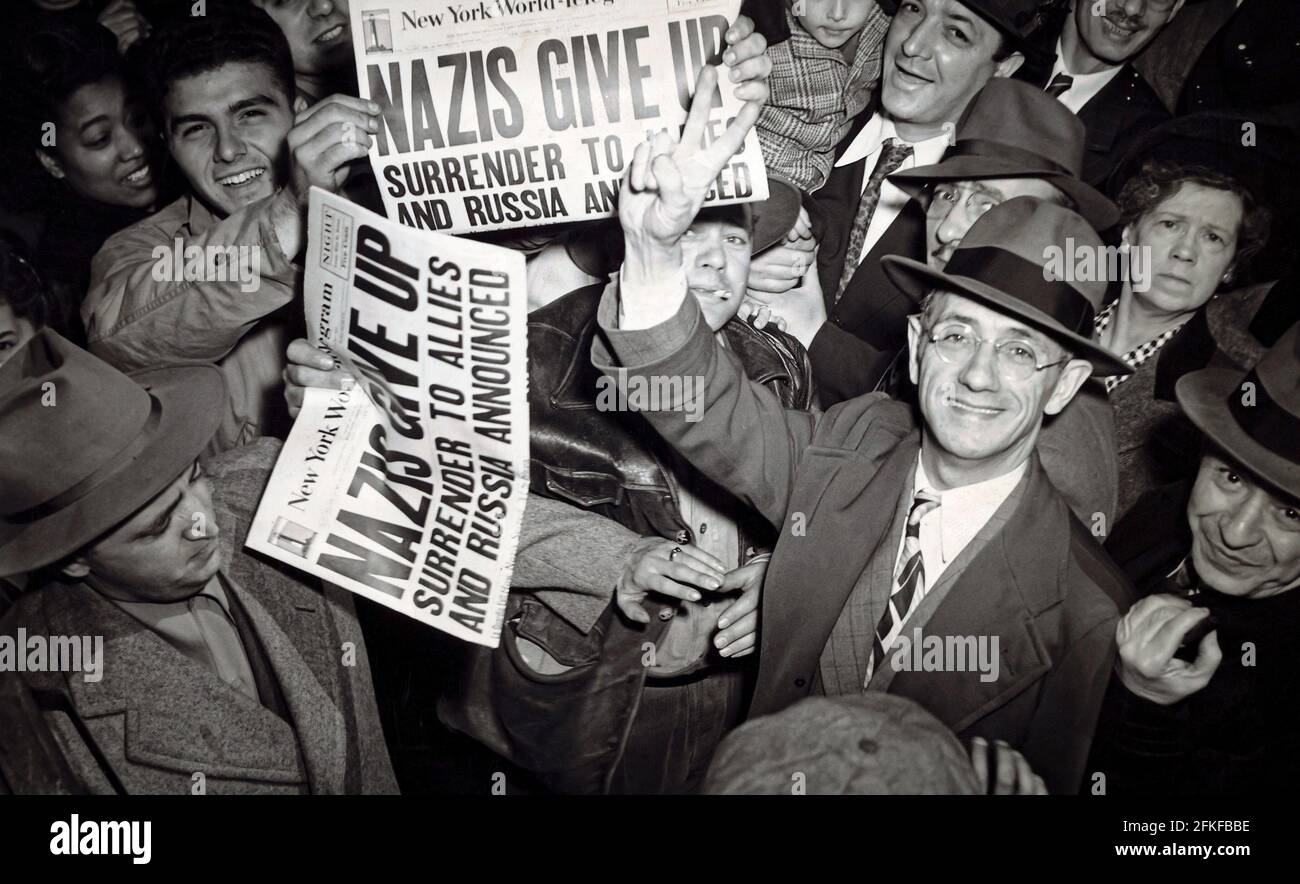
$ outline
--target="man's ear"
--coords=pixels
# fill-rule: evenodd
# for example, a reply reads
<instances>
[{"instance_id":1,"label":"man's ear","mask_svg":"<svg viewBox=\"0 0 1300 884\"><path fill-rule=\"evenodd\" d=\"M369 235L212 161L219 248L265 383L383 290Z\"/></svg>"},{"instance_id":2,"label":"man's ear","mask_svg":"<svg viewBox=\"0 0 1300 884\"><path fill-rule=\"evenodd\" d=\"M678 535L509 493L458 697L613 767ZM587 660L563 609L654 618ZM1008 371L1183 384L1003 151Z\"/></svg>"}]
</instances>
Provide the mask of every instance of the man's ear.
<instances>
[{"instance_id":1,"label":"man's ear","mask_svg":"<svg viewBox=\"0 0 1300 884\"><path fill-rule=\"evenodd\" d=\"M994 76L1001 77L1010 77L1019 69L1026 59L1023 54L1017 51L996 64Z\"/></svg>"},{"instance_id":2,"label":"man's ear","mask_svg":"<svg viewBox=\"0 0 1300 884\"><path fill-rule=\"evenodd\" d=\"M1054 415L1062 411L1074 397L1085 381L1091 376L1093 369L1091 362L1077 358L1071 360L1066 364L1057 380L1054 390L1044 406L1043 410L1046 415Z\"/></svg>"},{"instance_id":3,"label":"man's ear","mask_svg":"<svg viewBox=\"0 0 1300 884\"><path fill-rule=\"evenodd\" d=\"M85 578L90 572L90 568L83 558L79 557L72 560L61 569L61 573L71 579L79 581Z\"/></svg>"},{"instance_id":4,"label":"man's ear","mask_svg":"<svg viewBox=\"0 0 1300 884\"><path fill-rule=\"evenodd\" d=\"M919 384L919 361L921 330L921 314L913 314L908 316L908 364L910 381L915 386Z\"/></svg>"},{"instance_id":5,"label":"man's ear","mask_svg":"<svg viewBox=\"0 0 1300 884\"><path fill-rule=\"evenodd\" d=\"M35 153L38 160L47 173L56 179L61 179L65 178L65 173L58 159L48 152L43 150L36 150Z\"/></svg>"},{"instance_id":6,"label":"man's ear","mask_svg":"<svg viewBox=\"0 0 1300 884\"><path fill-rule=\"evenodd\" d=\"M294 115L296 116L306 110L309 106L305 98L300 94L295 96L292 107Z\"/></svg>"}]
</instances>

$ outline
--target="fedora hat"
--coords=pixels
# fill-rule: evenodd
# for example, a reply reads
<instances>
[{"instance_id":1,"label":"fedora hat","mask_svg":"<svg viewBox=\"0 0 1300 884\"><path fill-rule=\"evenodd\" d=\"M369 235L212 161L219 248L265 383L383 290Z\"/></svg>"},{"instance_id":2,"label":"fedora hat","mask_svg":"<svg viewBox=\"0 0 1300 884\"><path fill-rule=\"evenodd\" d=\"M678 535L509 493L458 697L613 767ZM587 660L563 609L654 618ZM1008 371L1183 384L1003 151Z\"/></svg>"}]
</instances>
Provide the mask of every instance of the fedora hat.
<instances>
[{"instance_id":1,"label":"fedora hat","mask_svg":"<svg viewBox=\"0 0 1300 884\"><path fill-rule=\"evenodd\" d=\"M957 0L963 5L992 25L1009 40L1011 47L1025 56L1027 61L1033 63L1044 63L1052 57L1045 49L1028 39L1040 22L1039 9L1042 0ZM881 5L892 18L898 12L900 0L881 0Z\"/></svg>"},{"instance_id":2,"label":"fedora hat","mask_svg":"<svg viewBox=\"0 0 1300 884\"><path fill-rule=\"evenodd\" d=\"M225 382L217 367L206 364L185 364L138 372L128 377L46 328L35 336L0 368L0 577L29 572L71 555L123 521L167 487L197 457L217 431L225 396Z\"/></svg>"},{"instance_id":3,"label":"fedora hat","mask_svg":"<svg viewBox=\"0 0 1300 884\"><path fill-rule=\"evenodd\" d=\"M1066 194L1093 227L1100 231L1111 227L1119 219L1119 208L1103 194L1080 178L1085 152L1085 126L1068 108L1039 88L1017 80L994 77L977 94L963 120L958 123L955 141L938 163L892 174L889 180L915 197L929 182L1005 178L1042 178Z\"/></svg>"},{"instance_id":4,"label":"fedora hat","mask_svg":"<svg viewBox=\"0 0 1300 884\"><path fill-rule=\"evenodd\" d=\"M1076 266L1070 250L1090 250L1099 257L1105 254L1101 239L1085 219L1073 211L1030 197L1017 197L992 208L972 226L942 272L924 263L899 256L884 256L881 266L902 292L919 301L931 289L955 293L1017 317L1053 338L1078 357L1091 361L1096 376L1129 375L1133 370L1118 356L1092 342L1093 320L1107 290L1106 280L1070 281L1056 278L1049 255L1060 252L1065 270Z\"/></svg>"},{"instance_id":5,"label":"fedora hat","mask_svg":"<svg viewBox=\"0 0 1300 884\"><path fill-rule=\"evenodd\" d=\"M1216 368L1208 368L1187 374L1177 381L1175 391L1177 400L1191 422L1212 441L1257 477L1292 498L1300 500L1300 322L1290 328L1260 359L1253 369L1245 373Z\"/></svg>"}]
</instances>

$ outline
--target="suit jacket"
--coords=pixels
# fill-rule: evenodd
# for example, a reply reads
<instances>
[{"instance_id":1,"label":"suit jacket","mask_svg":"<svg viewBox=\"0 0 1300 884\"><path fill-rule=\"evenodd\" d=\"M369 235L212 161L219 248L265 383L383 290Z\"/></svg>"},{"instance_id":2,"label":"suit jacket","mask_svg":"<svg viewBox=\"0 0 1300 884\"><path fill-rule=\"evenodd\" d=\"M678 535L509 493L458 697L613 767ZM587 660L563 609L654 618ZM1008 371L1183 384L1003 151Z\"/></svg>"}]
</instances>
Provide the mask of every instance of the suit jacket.
<instances>
[{"instance_id":1,"label":"suit jacket","mask_svg":"<svg viewBox=\"0 0 1300 884\"><path fill-rule=\"evenodd\" d=\"M369 664L350 594L244 552L242 545L280 443L264 439L216 458L209 466L224 564L232 594L246 613L281 692L289 721L224 683L212 670L181 653L151 630L84 585L55 582L25 594L0 624L0 634L14 635L20 626L30 635L103 636L102 680L88 684L81 673L27 672L21 675L34 696L61 700L42 704L44 721L77 778L93 793L190 793L196 772L204 774L207 793L395 793L397 789L375 704ZM14 791L53 791L49 783L21 783ZM355 650L355 666L343 661L348 642Z\"/></svg>"},{"instance_id":2,"label":"suit jacket","mask_svg":"<svg viewBox=\"0 0 1300 884\"><path fill-rule=\"evenodd\" d=\"M885 274L879 260L889 254L925 260L925 212L912 200L863 258L838 304L833 301L845 263L852 223L860 202L866 159L832 170L824 187L805 199L818 245L818 274L826 302L827 322L814 338L809 350L821 402L824 407L873 391L897 352L906 346L906 317L916 310L917 303L900 291ZM869 107L858 119L839 147L847 147L875 111Z\"/></svg>"},{"instance_id":3,"label":"suit jacket","mask_svg":"<svg viewBox=\"0 0 1300 884\"><path fill-rule=\"evenodd\" d=\"M716 355L697 305L688 297L673 318L649 330L617 330L617 292L613 286L602 303L600 318L610 343L593 346L593 361L606 371L620 364L632 375L705 376L707 400L700 422L672 421L670 412L646 414L657 430L701 470L762 513L782 530L768 571L762 605L760 667L750 714L772 714L812 692L824 647L847 600L879 545L890 541L899 498L911 481L920 438L907 408L879 394L855 398L817 416L785 410L775 398ZM960 735L1004 739L1021 751L1054 791L1074 791L1079 784L1114 653L1114 634L1120 606L1130 595L1126 583L1049 482L1035 457L1029 464L1017 507L1003 515L1007 521L970 559L928 621L926 634L1000 637L1001 677L985 683L973 672L896 673L887 690L916 700ZM737 452L735 439L746 439L745 450Z\"/></svg>"},{"instance_id":4,"label":"suit jacket","mask_svg":"<svg viewBox=\"0 0 1300 884\"><path fill-rule=\"evenodd\" d=\"M1153 88L1130 61L1091 99L1076 113L1086 129L1083 180L1103 190L1111 173L1132 142L1138 137L1171 118L1171 114ZM1040 88L1046 88L1056 59L1055 48L1065 22L1064 15L1049 23L1029 38L1043 50L1048 60L1042 66L1024 65L1013 75Z\"/></svg>"}]
</instances>

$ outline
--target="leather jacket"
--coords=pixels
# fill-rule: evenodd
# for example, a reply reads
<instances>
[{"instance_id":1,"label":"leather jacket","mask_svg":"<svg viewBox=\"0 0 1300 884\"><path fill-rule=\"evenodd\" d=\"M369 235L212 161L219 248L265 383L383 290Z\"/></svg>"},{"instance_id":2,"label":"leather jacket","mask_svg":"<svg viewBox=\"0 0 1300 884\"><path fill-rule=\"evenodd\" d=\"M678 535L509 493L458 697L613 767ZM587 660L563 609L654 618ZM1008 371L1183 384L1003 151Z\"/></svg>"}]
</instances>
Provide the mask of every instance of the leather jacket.
<instances>
[{"instance_id":1,"label":"leather jacket","mask_svg":"<svg viewBox=\"0 0 1300 884\"><path fill-rule=\"evenodd\" d=\"M475 650L458 695L439 704L443 723L476 739L533 773L547 787L560 792L607 792L638 706L648 670L642 659L647 643L658 643L673 617L673 600L645 599L651 622L637 625L622 616L613 600L590 632L583 634L529 593L511 593L500 648ZM531 313L528 331L531 465L531 491L599 513L644 536L659 536L687 544L694 536L680 515L674 484L668 476L673 454L636 412L597 409L599 372L591 365L591 344L598 331L596 313L605 283L579 289ZM776 392L787 407L810 409L815 400L809 356L795 338L773 329L762 331L734 318L724 329L727 346L744 364L748 375ZM753 513L739 521L741 563L753 556L757 544L775 541L775 531ZM540 674L523 659L517 638L537 644L567 670L559 674Z\"/></svg>"}]
</instances>

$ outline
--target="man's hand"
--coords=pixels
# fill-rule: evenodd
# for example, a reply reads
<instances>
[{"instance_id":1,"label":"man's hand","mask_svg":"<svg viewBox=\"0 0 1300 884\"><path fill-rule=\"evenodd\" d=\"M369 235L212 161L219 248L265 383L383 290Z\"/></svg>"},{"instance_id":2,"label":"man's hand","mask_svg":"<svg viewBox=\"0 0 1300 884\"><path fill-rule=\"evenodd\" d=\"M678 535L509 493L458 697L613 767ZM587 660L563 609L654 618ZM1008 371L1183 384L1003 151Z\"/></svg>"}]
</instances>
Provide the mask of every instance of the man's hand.
<instances>
[{"instance_id":1,"label":"man's hand","mask_svg":"<svg viewBox=\"0 0 1300 884\"><path fill-rule=\"evenodd\" d=\"M1129 610L1117 627L1119 655L1117 666L1121 681L1131 693L1160 705L1171 705L1204 688L1208 683L1222 660L1216 633L1212 631L1202 638L1196 659L1190 664L1174 656L1187 633L1210 612L1206 609L1192 606L1189 601L1172 595L1160 594L1142 599Z\"/></svg>"},{"instance_id":2,"label":"man's hand","mask_svg":"<svg viewBox=\"0 0 1300 884\"><path fill-rule=\"evenodd\" d=\"M815 264L815 250L817 246L806 210L801 208L795 224L787 234L782 242L766 250L760 255L754 257L750 265L748 288L753 291L777 294L786 292L801 282L811 264Z\"/></svg>"},{"instance_id":3,"label":"man's hand","mask_svg":"<svg viewBox=\"0 0 1300 884\"><path fill-rule=\"evenodd\" d=\"M150 34L151 27L135 6L133 0L114 0L99 13L97 19L98 23L112 32L117 39L118 53L124 55L131 45Z\"/></svg>"},{"instance_id":4,"label":"man's hand","mask_svg":"<svg viewBox=\"0 0 1300 884\"><path fill-rule=\"evenodd\" d=\"M718 623L719 630L714 639L714 645L724 657L740 657L753 653L756 648L761 592L768 564L768 559L762 559L737 568L727 574L720 591L742 590L740 597L730 603L721 611Z\"/></svg>"},{"instance_id":5,"label":"man's hand","mask_svg":"<svg viewBox=\"0 0 1300 884\"><path fill-rule=\"evenodd\" d=\"M813 339L827 320L826 305L817 269L815 250L799 285L783 293L773 294L750 289L742 306L742 312L746 317L750 313L758 313L754 324L761 329L758 321L775 322L779 328L795 337L805 348L809 348ZM745 311L746 303L758 305ZM768 307L766 315L761 310Z\"/></svg>"},{"instance_id":6,"label":"man's hand","mask_svg":"<svg viewBox=\"0 0 1300 884\"><path fill-rule=\"evenodd\" d=\"M678 544L661 538L649 537L637 542L627 556L616 588L615 599L620 611L632 621L643 624L650 622L650 616L641 603L651 591L679 599L698 601L702 595L694 587L710 591L721 590L726 572L721 562L710 554L688 544ZM673 555L674 548L680 551Z\"/></svg>"},{"instance_id":7,"label":"man's hand","mask_svg":"<svg viewBox=\"0 0 1300 884\"><path fill-rule=\"evenodd\" d=\"M287 137L293 166L290 186L300 205L305 207L310 187L317 186L335 193L347 179L348 164L366 157L372 142L371 134L378 132L380 107L374 102L346 95L333 95L298 113Z\"/></svg>"},{"instance_id":8,"label":"man's hand","mask_svg":"<svg viewBox=\"0 0 1300 884\"><path fill-rule=\"evenodd\" d=\"M305 339L298 338L291 342L286 353L287 365L283 372L285 387L285 397L290 416L296 418L301 408L306 387L315 387L346 390L352 387L355 380L349 372L335 366L333 358L314 347Z\"/></svg>"},{"instance_id":9,"label":"man's hand","mask_svg":"<svg viewBox=\"0 0 1300 884\"><path fill-rule=\"evenodd\" d=\"M972 763L982 792L988 794L1048 795L1048 791L1042 778L1034 773L1022 755L1000 739L994 742L992 750L984 738L972 737L969 749ZM991 767L994 779L991 793L989 787Z\"/></svg>"}]
</instances>

